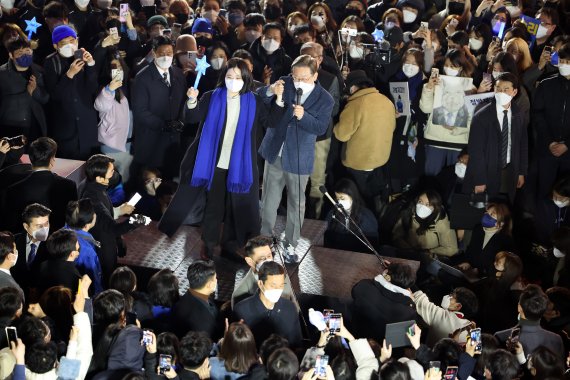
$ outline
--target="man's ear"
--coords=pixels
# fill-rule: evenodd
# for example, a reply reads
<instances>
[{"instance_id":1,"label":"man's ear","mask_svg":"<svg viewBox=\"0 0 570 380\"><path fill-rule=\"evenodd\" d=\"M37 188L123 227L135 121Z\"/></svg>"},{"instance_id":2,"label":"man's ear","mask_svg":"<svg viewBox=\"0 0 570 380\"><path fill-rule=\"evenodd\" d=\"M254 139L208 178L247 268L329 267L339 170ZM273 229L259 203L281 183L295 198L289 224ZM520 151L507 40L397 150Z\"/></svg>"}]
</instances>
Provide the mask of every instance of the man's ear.
<instances>
[{"instance_id":1,"label":"man's ear","mask_svg":"<svg viewBox=\"0 0 570 380\"><path fill-rule=\"evenodd\" d=\"M251 258L246 256L245 258L244 258L247 264L251 267L255 267L255 263L254 262Z\"/></svg>"},{"instance_id":2,"label":"man's ear","mask_svg":"<svg viewBox=\"0 0 570 380\"><path fill-rule=\"evenodd\" d=\"M462 304L457 302L456 301L456 305L457 309L454 311L460 311L462 308Z\"/></svg>"}]
</instances>

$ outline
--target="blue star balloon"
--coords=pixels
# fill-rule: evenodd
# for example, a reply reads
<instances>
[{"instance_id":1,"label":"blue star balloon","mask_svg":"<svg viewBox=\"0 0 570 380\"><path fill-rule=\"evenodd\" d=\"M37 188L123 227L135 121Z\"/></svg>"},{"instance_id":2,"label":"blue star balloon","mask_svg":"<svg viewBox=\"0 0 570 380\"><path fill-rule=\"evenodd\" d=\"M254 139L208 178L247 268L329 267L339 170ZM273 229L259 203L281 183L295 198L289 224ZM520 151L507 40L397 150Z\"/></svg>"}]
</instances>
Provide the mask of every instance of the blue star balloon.
<instances>
[{"instance_id":1,"label":"blue star balloon","mask_svg":"<svg viewBox=\"0 0 570 380\"><path fill-rule=\"evenodd\" d=\"M201 58L196 60L196 68L195 70L197 74L195 82L193 87L196 89L198 88L198 85L202 75L205 75L206 71L210 66L210 64L208 64L206 60L206 56L205 55Z\"/></svg>"},{"instance_id":2,"label":"blue star balloon","mask_svg":"<svg viewBox=\"0 0 570 380\"><path fill-rule=\"evenodd\" d=\"M32 35L35 33L37 33L37 29L42 26L41 24L36 21L36 17L34 17L30 20L25 20L25 21L27 25L25 31L28 32L28 39L31 40Z\"/></svg>"},{"instance_id":3,"label":"blue star balloon","mask_svg":"<svg viewBox=\"0 0 570 380\"><path fill-rule=\"evenodd\" d=\"M376 42L380 41L384 38L384 34L383 30L376 28L372 34Z\"/></svg>"}]
</instances>

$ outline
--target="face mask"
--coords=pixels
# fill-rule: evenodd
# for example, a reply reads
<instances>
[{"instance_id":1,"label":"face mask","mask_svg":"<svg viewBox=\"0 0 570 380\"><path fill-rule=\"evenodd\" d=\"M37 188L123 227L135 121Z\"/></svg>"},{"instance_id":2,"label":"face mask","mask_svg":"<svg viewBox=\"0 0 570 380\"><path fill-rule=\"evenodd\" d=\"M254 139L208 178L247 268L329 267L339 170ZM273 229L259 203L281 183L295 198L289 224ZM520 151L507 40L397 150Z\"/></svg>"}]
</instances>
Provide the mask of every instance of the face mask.
<instances>
[{"instance_id":1,"label":"face mask","mask_svg":"<svg viewBox=\"0 0 570 380\"><path fill-rule=\"evenodd\" d=\"M218 20L217 19L219 12L211 10L206 11L202 12L202 17L210 20L212 24L216 24L214 23Z\"/></svg>"},{"instance_id":2,"label":"face mask","mask_svg":"<svg viewBox=\"0 0 570 380\"><path fill-rule=\"evenodd\" d=\"M559 208L563 208L568 206L570 203L570 201L566 200L567 201L553 200L554 204Z\"/></svg>"},{"instance_id":3,"label":"face mask","mask_svg":"<svg viewBox=\"0 0 570 380\"><path fill-rule=\"evenodd\" d=\"M501 105L502 106L506 106L511 102L512 98L513 97L509 95L501 92L502 93L495 93L495 97L497 104Z\"/></svg>"},{"instance_id":4,"label":"face mask","mask_svg":"<svg viewBox=\"0 0 570 380\"><path fill-rule=\"evenodd\" d=\"M316 16L311 16L311 23L315 25L320 28L324 26L325 24L325 23L322 16L314 15Z\"/></svg>"},{"instance_id":5,"label":"face mask","mask_svg":"<svg viewBox=\"0 0 570 380\"><path fill-rule=\"evenodd\" d=\"M460 70L445 66L444 69L444 71L446 75L455 77L459 75Z\"/></svg>"},{"instance_id":6,"label":"face mask","mask_svg":"<svg viewBox=\"0 0 570 380\"><path fill-rule=\"evenodd\" d=\"M540 39L546 37L548 33L548 29L545 27L541 25L540 25L538 29L536 34L536 38Z\"/></svg>"},{"instance_id":7,"label":"face mask","mask_svg":"<svg viewBox=\"0 0 570 380\"><path fill-rule=\"evenodd\" d=\"M212 41L211 39L204 36L201 36L196 38L195 37L197 45L206 48L210 47L212 45Z\"/></svg>"},{"instance_id":8,"label":"face mask","mask_svg":"<svg viewBox=\"0 0 570 380\"><path fill-rule=\"evenodd\" d=\"M280 44L276 41L272 39L263 39L261 43L263 48L267 51L267 53L271 54L277 50L280 46Z\"/></svg>"},{"instance_id":9,"label":"face mask","mask_svg":"<svg viewBox=\"0 0 570 380\"><path fill-rule=\"evenodd\" d=\"M497 220L487 213L485 213L482 218L481 220L481 224L483 228L492 228L496 227L497 221Z\"/></svg>"},{"instance_id":10,"label":"face mask","mask_svg":"<svg viewBox=\"0 0 570 380\"><path fill-rule=\"evenodd\" d=\"M497 71L493 71L492 74L493 78L496 80L500 75L504 73L504 72Z\"/></svg>"},{"instance_id":11,"label":"face mask","mask_svg":"<svg viewBox=\"0 0 570 380\"><path fill-rule=\"evenodd\" d=\"M58 49L60 55L66 58L68 58L72 57L77 49L77 47L75 44L71 43L69 44L67 44L62 47Z\"/></svg>"},{"instance_id":12,"label":"face mask","mask_svg":"<svg viewBox=\"0 0 570 380\"><path fill-rule=\"evenodd\" d=\"M559 64L558 68L561 75L564 76L569 76L570 74L570 64Z\"/></svg>"},{"instance_id":13,"label":"face mask","mask_svg":"<svg viewBox=\"0 0 570 380\"><path fill-rule=\"evenodd\" d=\"M122 69L112 69L111 72L111 77L113 80L117 80L122 81L124 76L124 73Z\"/></svg>"},{"instance_id":14,"label":"face mask","mask_svg":"<svg viewBox=\"0 0 570 380\"><path fill-rule=\"evenodd\" d=\"M442 299L440 306L447 311L450 305L451 297L450 295L445 295Z\"/></svg>"},{"instance_id":15,"label":"face mask","mask_svg":"<svg viewBox=\"0 0 570 380\"><path fill-rule=\"evenodd\" d=\"M464 163L458 162L455 165L455 173L459 178L463 179L465 176L467 166Z\"/></svg>"},{"instance_id":16,"label":"face mask","mask_svg":"<svg viewBox=\"0 0 570 380\"><path fill-rule=\"evenodd\" d=\"M338 202L344 209L345 210L350 210L352 206L352 200L348 199L342 199L344 200L339 200Z\"/></svg>"},{"instance_id":17,"label":"face mask","mask_svg":"<svg viewBox=\"0 0 570 380\"><path fill-rule=\"evenodd\" d=\"M90 1L91 0L74 0L75 4L80 8L85 8L89 5Z\"/></svg>"},{"instance_id":18,"label":"face mask","mask_svg":"<svg viewBox=\"0 0 570 380\"><path fill-rule=\"evenodd\" d=\"M506 8L510 15L512 19L517 18L519 17L521 13L522 13L520 8L517 6L507 6Z\"/></svg>"},{"instance_id":19,"label":"face mask","mask_svg":"<svg viewBox=\"0 0 570 380\"><path fill-rule=\"evenodd\" d=\"M433 212L433 210L429 207L419 203L416 206L416 214L419 218L424 219L425 219L430 216Z\"/></svg>"},{"instance_id":20,"label":"face mask","mask_svg":"<svg viewBox=\"0 0 570 380\"><path fill-rule=\"evenodd\" d=\"M265 8L264 13L265 17L270 20L275 20L280 18L282 13L280 7L276 5L269 5Z\"/></svg>"},{"instance_id":21,"label":"face mask","mask_svg":"<svg viewBox=\"0 0 570 380\"><path fill-rule=\"evenodd\" d=\"M363 58L364 53L364 49L363 47L359 47L354 44L351 44L349 47L349 54L351 58L355 59L359 59Z\"/></svg>"},{"instance_id":22,"label":"face mask","mask_svg":"<svg viewBox=\"0 0 570 380\"><path fill-rule=\"evenodd\" d=\"M389 21L384 24L384 30L388 31L389 30L393 29L395 25L395 23L391 21Z\"/></svg>"},{"instance_id":23,"label":"face mask","mask_svg":"<svg viewBox=\"0 0 570 380\"><path fill-rule=\"evenodd\" d=\"M243 14L239 13L230 13L228 16L228 21L232 27L236 27L242 24L244 20L244 18Z\"/></svg>"},{"instance_id":24,"label":"face mask","mask_svg":"<svg viewBox=\"0 0 570 380\"><path fill-rule=\"evenodd\" d=\"M112 4L112 1L108 0L97 0L97 4L98 8L102 9L103 10L110 8Z\"/></svg>"},{"instance_id":25,"label":"face mask","mask_svg":"<svg viewBox=\"0 0 570 380\"><path fill-rule=\"evenodd\" d=\"M267 262L271 262L274 260L271 258L269 259L267 259L263 261L257 263L255 267L257 272L259 272L260 269L263 264Z\"/></svg>"},{"instance_id":26,"label":"face mask","mask_svg":"<svg viewBox=\"0 0 570 380\"><path fill-rule=\"evenodd\" d=\"M261 32L254 30L246 30L244 34L245 38L246 41L251 44L261 36Z\"/></svg>"},{"instance_id":27,"label":"face mask","mask_svg":"<svg viewBox=\"0 0 570 380\"><path fill-rule=\"evenodd\" d=\"M560 251L558 248L554 247L553 250L553 255L557 258L562 258L566 256L566 254Z\"/></svg>"},{"instance_id":28,"label":"face mask","mask_svg":"<svg viewBox=\"0 0 570 380\"><path fill-rule=\"evenodd\" d=\"M469 46L471 50L476 51L480 50L482 48L483 44L483 42L475 38L470 38L469 41Z\"/></svg>"},{"instance_id":29,"label":"face mask","mask_svg":"<svg viewBox=\"0 0 570 380\"><path fill-rule=\"evenodd\" d=\"M404 23L408 24L412 23L416 20L417 16L417 14L411 11L407 10L403 10L403 19Z\"/></svg>"},{"instance_id":30,"label":"face mask","mask_svg":"<svg viewBox=\"0 0 570 380\"><path fill-rule=\"evenodd\" d=\"M10 11L14 6L15 1L11 0L0 0L0 4L2 8L3 8L7 11Z\"/></svg>"},{"instance_id":31,"label":"face mask","mask_svg":"<svg viewBox=\"0 0 570 380\"><path fill-rule=\"evenodd\" d=\"M315 88L315 83L298 82L294 82L294 86L296 89L300 89L299 88L303 90L303 94L306 94L313 90L314 86Z\"/></svg>"},{"instance_id":32,"label":"face mask","mask_svg":"<svg viewBox=\"0 0 570 380\"><path fill-rule=\"evenodd\" d=\"M213 70L219 70L223 67L224 63L224 59L222 58L216 58L211 60L211 65Z\"/></svg>"},{"instance_id":33,"label":"face mask","mask_svg":"<svg viewBox=\"0 0 570 380\"><path fill-rule=\"evenodd\" d=\"M449 14L458 15L462 15L464 11L465 7L465 5L464 3L454 2L449 2L448 8L448 12Z\"/></svg>"},{"instance_id":34,"label":"face mask","mask_svg":"<svg viewBox=\"0 0 570 380\"><path fill-rule=\"evenodd\" d=\"M402 68L403 73L409 78L413 77L419 73L419 66L418 66L414 64L404 64Z\"/></svg>"},{"instance_id":35,"label":"face mask","mask_svg":"<svg viewBox=\"0 0 570 380\"><path fill-rule=\"evenodd\" d=\"M175 15L178 24L179 22L182 26L183 25L188 21L188 15L183 13L180 13Z\"/></svg>"},{"instance_id":36,"label":"face mask","mask_svg":"<svg viewBox=\"0 0 570 380\"><path fill-rule=\"evenodd\" d=\"M20 67L22 67L26 68L31 66L33 61L33 55L31 54L25 54L15 59L16 64Z\"/></svg>"},{"instance_id":37,"label":"face mask","mask_svg":"<svg viewBox=\"0 0 570 380\"><path fill-rule=\"evenodd\" d=\"M274 304L278 302L283 292L283 289L270 289L272 290L267 290L263 291L264 296L272 303Z\"/></svg>"},{"instance_id":38,"label":"face mask","mask_svg":"<svg viewBox=\"0 0 570 380\"><path fill-rule=\"evenodd\" d=\"M43 227L37 230L33 231L32 236L33 239L38 241L42 241L42 242L47 240L49 233L49 226L47 227Z\"/></svg>"},{"instance_id":39,"label":"face mask","mask_svg":"<svg viewBox=\"0 0 570 380\"><path fill-rule=\"evenodd\" d=\"M240 92L244 85L244 81L241 79L225 79L225 83L227 90L231 92L236 93Z\"/></svg>"},{"instance_id":40,"label":"face mask","mask_svg":"<svg viewBox=\"0 0 570 380\"><path fill-rule=\"evenodd\" d=\"M156 61L157 66L164 70L166 70L170 68L172 64L173 57L169 56L161 56L163 57L159 57L155 58L155 63Z\"/></svg>"}]
</instances>

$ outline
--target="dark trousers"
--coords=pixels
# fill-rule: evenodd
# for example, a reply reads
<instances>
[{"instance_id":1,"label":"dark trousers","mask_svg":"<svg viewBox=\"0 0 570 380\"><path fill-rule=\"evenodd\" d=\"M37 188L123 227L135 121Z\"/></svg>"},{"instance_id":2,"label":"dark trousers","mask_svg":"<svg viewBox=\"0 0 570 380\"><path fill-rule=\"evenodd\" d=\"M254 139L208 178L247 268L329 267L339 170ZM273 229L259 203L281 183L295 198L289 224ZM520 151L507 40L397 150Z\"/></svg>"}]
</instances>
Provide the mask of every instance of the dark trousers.
<instances>
[{"instance_id":1,"label":"dark trousers","mask_svg":"<svg viewBox=\"0 0 570 380\"><path fill-rule=\"evenodd\" d=\"M374 202L376 197L386 195L386 181L384 173L384 167L379 167L371 171L364 171L347 168L348 172L356 184L360 193L366 202L368 208L374 211L376 207Z\"/></svg>"},{"instance_id":2,"label":"dark trousers","mask_svg":"<svg viewBox=\"0 0 570 380\"><path fill-rule=\"evenodd\" d=\"M226 245L236 240L233 213L230 196L227 190L227 170L216 168L214 174L211 187L207 194L207 198L202 223L202 239L209 250L213 249L220 241L220 232L221 224L224 223L224 227L221 241L223 248L232 249Z\"/></svg>"},{"instance_id":3,"label":"dark trousers","mask_svg":"<svg viewBox=\"0 0 570 380\"><path fill-rule=\"evenodd\" d=\"M557 179L562 175L570 173L570 152L566 152L562 157L558 158L551 155L546 157L540 157L538 160L538 195L539 199L549 196L552 190L552 188Z\"/></svg>"}]
</instances>

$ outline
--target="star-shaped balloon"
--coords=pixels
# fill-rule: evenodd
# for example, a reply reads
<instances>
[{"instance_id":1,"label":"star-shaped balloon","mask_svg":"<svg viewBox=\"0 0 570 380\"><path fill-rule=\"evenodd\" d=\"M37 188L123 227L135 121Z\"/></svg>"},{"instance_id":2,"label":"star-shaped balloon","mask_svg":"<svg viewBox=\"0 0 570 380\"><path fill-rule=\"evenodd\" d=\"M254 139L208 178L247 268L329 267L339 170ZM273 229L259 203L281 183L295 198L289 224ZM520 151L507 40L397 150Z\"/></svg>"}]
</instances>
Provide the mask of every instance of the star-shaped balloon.
<instances>
[{"instance_id":1,"label":"star-shaped balloon","mask_svg":"<svg viewBox=\"0 0 570 380\"><path fill-rule=\"evenodd\" d=\"M25 20L25 21L27 25L25 31L28 32L28 39L31 40L32 35L35 33L37 33L37 29L42 26L41 24L36 21L36 17L34 17L30 20Z\"/></svg>"},{"instance_id":2,"label":"star-shaped balloon","mask_svg":"<svg viewBox=\"0 0 570 380\"><path fill-rule=\"evenodd\" d=\"M384 34L383 30L376 28L372 34L372 35L377 42L382 40L384 38Z\"/></svg>"},{"instance_id":3,"label":"star-shaped balloon","mask_svg":"<svg viewBox=\"0 0 570 380\"><path fill-rule=\"evenodd\" d=\"M197 74L195 82L193 87L196 89L198 88L198 85L202 75L205 75L206 71L210 66L210 64L208 64L206 60L206 56L205 55L201 58L196 60L196 68L195 70Z\"/></svg>"}]
</instances>

